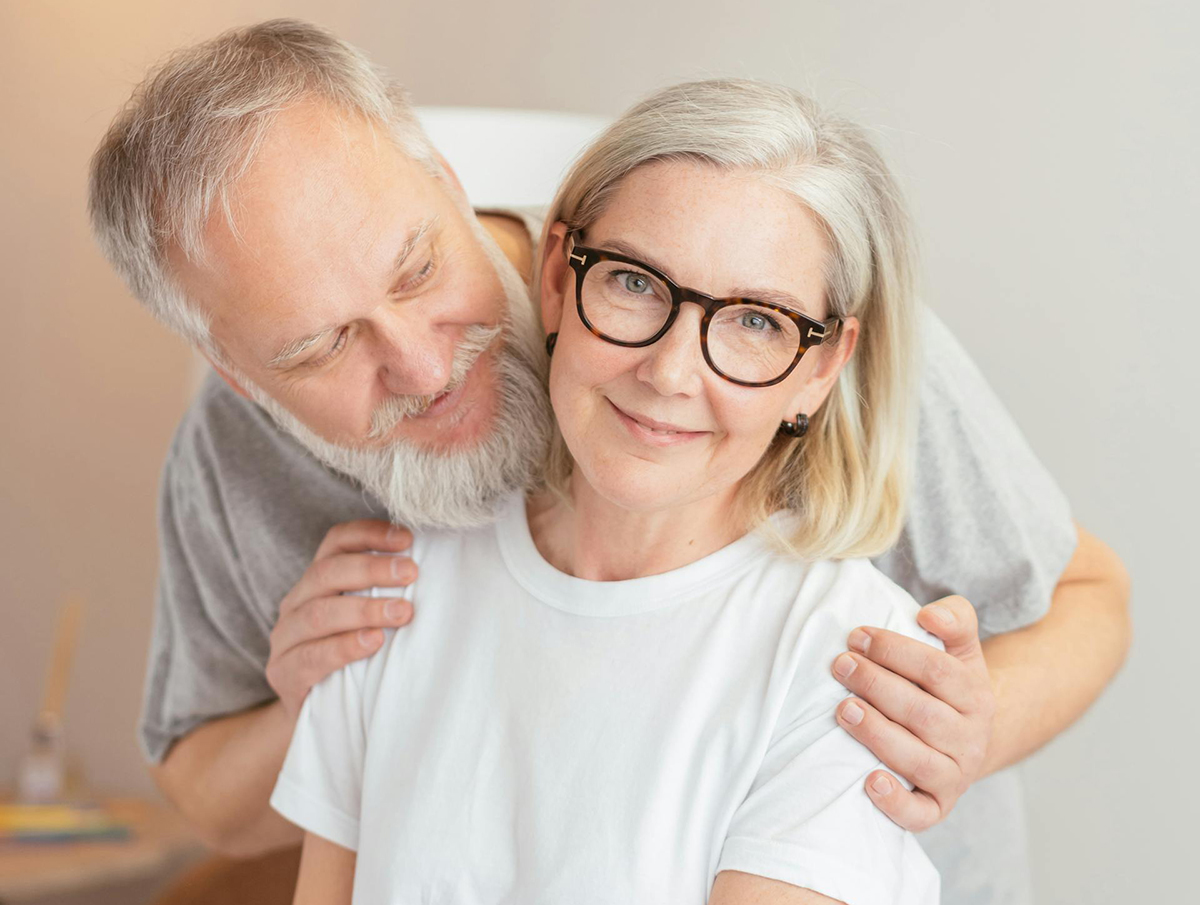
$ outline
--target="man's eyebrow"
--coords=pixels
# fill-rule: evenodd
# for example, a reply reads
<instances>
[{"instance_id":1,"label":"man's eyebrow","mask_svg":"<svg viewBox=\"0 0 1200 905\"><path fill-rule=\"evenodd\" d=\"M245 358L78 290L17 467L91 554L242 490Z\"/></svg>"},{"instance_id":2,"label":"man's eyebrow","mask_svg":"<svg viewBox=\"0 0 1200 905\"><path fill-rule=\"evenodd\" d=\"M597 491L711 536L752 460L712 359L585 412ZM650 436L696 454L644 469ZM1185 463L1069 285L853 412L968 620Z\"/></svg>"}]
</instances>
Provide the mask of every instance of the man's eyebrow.
<instances>
[{"instance_id":1,"label":"man's eyebrow","mask_svg":"<svg viewBox=\"0 0 1200 905\"><path fill-rule=\"evenodd\" d=\"M410 255L422 240L434 229L439 225L440 216L434 215L427 218L411 230L395 259L390 272L393 278L400 273Z\"/></svg>"},{"instance_id":2,"label":"man's eyebrow","mask_svg":"<svg viewBox=\"0 0 1200 905\"><path fill-rule=\"evenodd\" d=\"M764 302L790 308L798 313L805 314L804 307L801 301L791 294L781 290L762 288L737 288L727 297L742 298ZM604 247L645 263L666 275L671 276L668 268L643 251L620 239L613 239L603 243Z\"/></svg>"},{"instance_id":3,"label":"man's eyebrow","mask_svg":"<svg viewBox=\"0 0 1200 905\"><path fill-rule=\"evenodd\" d=\"M291 361L332 333L337 327L329 327L311 335L288 343L266 364L269 369L278 370L285 369Z\"/></svg>"},{"instance_id":4,"label":"man's eyebrow","mask_svg":"<svg viewBox=\"0 0 1200 905\"><path fill-rule=\"evenodd\" d=\"M340 325L331 325L305 337L288 342L267 362L267 367L274 370L284 370L291 361L338 329ZM430 233L439 223L439 217L435 215L426 219L410 230L393 263L389 273L389 279L393 279L402 269L406 261L424 237Z\"/></svg>"}]
</instances>

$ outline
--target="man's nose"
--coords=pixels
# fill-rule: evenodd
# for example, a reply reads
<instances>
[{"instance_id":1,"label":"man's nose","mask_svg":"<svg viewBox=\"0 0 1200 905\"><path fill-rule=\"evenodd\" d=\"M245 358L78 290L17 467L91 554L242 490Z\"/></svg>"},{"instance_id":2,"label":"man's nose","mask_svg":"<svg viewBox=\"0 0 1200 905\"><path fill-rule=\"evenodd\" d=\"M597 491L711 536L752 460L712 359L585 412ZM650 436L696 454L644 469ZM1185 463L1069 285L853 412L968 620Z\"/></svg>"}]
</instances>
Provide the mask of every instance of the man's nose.
<instances>
[{"instance_id":1,"label":"man's nose","mask_svg":"<svg viewBox=\"0 0 1200 905\"><path fill-rule=\"evenodd\" d=\"M663 396L677 395L694 396L701 392L703 371L707 366L704 360L700 343L700 324L703 312L699 305L685 304L666 335L646 349L649 353L638 370L636 375Z\"/></svg>"},{"instance_id":2,"label":"man's nose","mask_svg":"<svg viewBox=\"0 0 1200 905\"><path fill-rule=\"evenodd\" d=\"M397 395L436 395L444 390L451 379L456 342L445 332L421 327L411 324L392 324L380 330L377 340L379 345L379 377L388 392Z\"/></svg>"}]
</instances>

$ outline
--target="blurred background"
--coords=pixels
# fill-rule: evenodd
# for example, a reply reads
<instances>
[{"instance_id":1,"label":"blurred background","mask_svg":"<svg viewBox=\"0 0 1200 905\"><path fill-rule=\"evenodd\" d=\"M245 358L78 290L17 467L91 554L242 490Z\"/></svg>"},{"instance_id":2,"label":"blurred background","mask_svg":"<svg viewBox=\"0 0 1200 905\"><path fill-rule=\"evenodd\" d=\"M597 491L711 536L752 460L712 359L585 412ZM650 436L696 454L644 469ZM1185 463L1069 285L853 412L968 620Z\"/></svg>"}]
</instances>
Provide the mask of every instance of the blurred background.
<instances>
[{"instance_id":1,"label":"blurred background","mask_svg":"<svg viewBox=\"0 0 1200 905\"><path fill-rule=\"evenodd\" d=\"M1133 577L1135 638L1131 659L1110 690L1077 725L1025 764L1037 893L1042 903L1178 900L1190 883L1197 807L1194 647L1200 621L1190 565L1200 538L1200 383L1194 349L1200 329L1196 283L1200 69L1195 52L1200 12L1185 2L1048 2L724 0L436 2L397 0L211 0L201 3L0 1L0 301L6 322L0 371L0 786L10 786L37 710L60 600L77 591L87 602L65 709L68 743L90 787L106 794L154 795L134 741L156 573L155 500L159 467L195 380L191 353L137 306L89 239L85 210L85 171L89 153L145 68L171 49L236 25L285 14L315 20L362 48L410 88L418 104L516 107L614 115L655 87L686 78L734 74L783 81L872 126L910 194L922 238L925 297L965 344L1072 501L1077 520L1119 551Z\"/></svg>"}]
</instances>

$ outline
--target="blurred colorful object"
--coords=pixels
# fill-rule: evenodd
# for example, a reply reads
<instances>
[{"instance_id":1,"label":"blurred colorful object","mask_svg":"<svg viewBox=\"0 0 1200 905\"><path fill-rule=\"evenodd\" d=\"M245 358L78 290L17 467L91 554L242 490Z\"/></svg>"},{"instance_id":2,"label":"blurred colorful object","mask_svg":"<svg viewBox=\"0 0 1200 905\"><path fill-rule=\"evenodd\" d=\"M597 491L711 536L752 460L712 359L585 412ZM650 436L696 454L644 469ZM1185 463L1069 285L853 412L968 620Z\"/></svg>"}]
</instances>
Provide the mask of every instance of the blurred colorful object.
<instances>
[{"instance_id":1,"label":"blurred colorful object","mask_svg":"<svg viewBox=\"0 0 1200 905\"><path fill-rule=\"evenodd\" d=\"M49 843L88 840L123 840L130 836L130 824L113 816L104 806L89 804L72 805L68 804L43 805L19 804L0 804L0 843Z\"/></svg>"}]
</instances>

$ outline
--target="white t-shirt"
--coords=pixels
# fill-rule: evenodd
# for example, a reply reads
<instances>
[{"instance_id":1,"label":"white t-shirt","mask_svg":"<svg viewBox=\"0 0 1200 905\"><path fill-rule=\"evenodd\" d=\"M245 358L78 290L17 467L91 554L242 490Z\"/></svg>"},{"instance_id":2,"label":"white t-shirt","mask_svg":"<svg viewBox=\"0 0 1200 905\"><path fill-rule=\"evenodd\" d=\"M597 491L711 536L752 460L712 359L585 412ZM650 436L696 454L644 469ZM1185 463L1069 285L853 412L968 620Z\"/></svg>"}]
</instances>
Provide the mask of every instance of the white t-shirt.
<instances>
[{"instance_id":1,"label":"white t-shirt","mask_svg":"<svg viewBox=\"0 0 1200 905\"><path fill-rule=\"evenodd\" d=\"M718 871L731 869L785 881L854 905L937 903L939 876L914 839L875 808L862 786L879 761L835 723L834 707L847 693L829 672L852 627L878 625L935 643L915 622L917 603L866 560L805 563L781 557L753 534L676 571L633 580L595 583L562 574L542 559L530 537L522 498L517 496L497 524L466 533L425 533L413 545L422 572L413 589L415 619L388 637L379 652L326 678L307 697L271 803L286 819L357 853L354 903L555 904L705 903Z\"/></svg>"}]
</instances>

